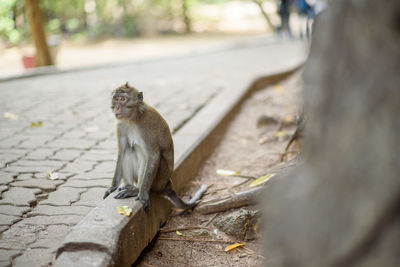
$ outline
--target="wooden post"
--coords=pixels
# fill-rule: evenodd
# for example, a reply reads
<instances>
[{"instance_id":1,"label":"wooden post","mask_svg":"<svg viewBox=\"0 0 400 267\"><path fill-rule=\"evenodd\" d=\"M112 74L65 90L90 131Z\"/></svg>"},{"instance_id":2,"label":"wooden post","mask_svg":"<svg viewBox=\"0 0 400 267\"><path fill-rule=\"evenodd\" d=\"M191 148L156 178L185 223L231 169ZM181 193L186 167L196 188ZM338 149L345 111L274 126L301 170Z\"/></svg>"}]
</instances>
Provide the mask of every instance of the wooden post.
<instances>
[{"instance_id":1,"label":"wooden post","mask_svg":"<svg viewBox=\"0 0 400 267\"><path fill-rule=\"evenodd\" d=\"M31 35L36 47L35 64L36 67L49 65L53 65L53 60L52 60L49 48L47 44L46 37L43 20L42 11L39 5L39 0L25 0L26 8L26 14L29 24Z\"/></svg>"}]
</instances>

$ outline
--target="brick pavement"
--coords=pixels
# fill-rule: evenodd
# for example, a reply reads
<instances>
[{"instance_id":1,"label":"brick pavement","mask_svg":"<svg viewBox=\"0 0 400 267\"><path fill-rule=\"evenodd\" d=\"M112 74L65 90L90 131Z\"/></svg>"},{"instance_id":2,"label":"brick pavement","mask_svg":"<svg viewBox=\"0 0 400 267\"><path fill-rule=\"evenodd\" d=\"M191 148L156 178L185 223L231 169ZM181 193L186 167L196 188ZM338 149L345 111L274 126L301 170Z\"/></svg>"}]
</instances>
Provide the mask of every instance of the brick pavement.
<instances>
[{"instance_id":1,"label":"brick pavement","mask_svg":"<svg viewBox=\"0 0 400 267\"><path fill-rule=\"evenodd\" d=\"M297 43L269 43L257 44L189 56L142 62L105 68L91 69L0 82L0 115L8 111L19 116L17 120L0 117L0 232L0 266L45 266L54 261L55 251L69 231L94 207L100 202L113 174L116 154L114 120L109 107L111 90L127 81L144 92L145 101L156 107L166 119L174 133L200 110L206 106L209 99L230 89L232 85L249 86L249 83L266 72L281 67L283 61L297 60L304 52L304 47ZM57 172L60 178L52 180L46 178L46 172ZM43 122L41 127L30 127L32 122Z\"/></svg>"}]
</instances>

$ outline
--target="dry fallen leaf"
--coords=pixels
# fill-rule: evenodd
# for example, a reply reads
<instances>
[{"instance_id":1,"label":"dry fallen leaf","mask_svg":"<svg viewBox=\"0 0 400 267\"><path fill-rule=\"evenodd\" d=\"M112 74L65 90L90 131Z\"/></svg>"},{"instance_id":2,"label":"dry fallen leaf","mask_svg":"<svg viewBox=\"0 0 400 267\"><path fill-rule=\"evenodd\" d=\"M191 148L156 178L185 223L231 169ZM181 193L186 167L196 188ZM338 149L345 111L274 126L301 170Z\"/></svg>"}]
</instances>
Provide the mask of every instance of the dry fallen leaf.
<instances>
[{"instance_id":1,"label":"dry fallen leaf","mask_svg":"<svg viewBox=\"0 0 400 267\"><path fill-rule=\"evenodd\" d=\"M266 182L272 177L276 174L274 173L270 173L272 174L267 174L258 178L248 185L251 187L254 187L265 183Z\"/></svg>"},{"instance_id":2,"label":"dry fallen leaf","mask_svg":"<svg viewBox=\"0 0 400 267\"><path fill-rule=\"evenodd\" d=\"M51 180L55 180L59 178L59 174L56 172L46 172L46 178Z\"/></svg>"},{"instance_id":3,"label":"dry fallen leaf","mask_svg":"<svg viewBox=\"0 0 400 267\"><path fill-rule=\"evenodd\" d=\"M282 86L278 84L276 84L275 86L274 84L274 89L277 91L282 91L283 90L283 86Z\"/></svg>"},{"instance_id":4,"label":"dry fallen leaf","mask_svg":"<svg viewBox=\"0 0 400 267\"><path fill-rule=\"evenodd\" d=\"M126 206L117 206L117 212L122 215L124 215L128 217L132 214L132 209L130 207Z\"/></svg>"},{"instance_id":5,"label":"dry fallen leaf","mask_svg":"<svg viewBox=\"0 0 400 267\"><path fill-rule=\"evenodd\" d=\"M291 133L290 131L289 131L277 131L272 134L276 137L286 137L292 134Z\"/></svg>"},{"instance_id":6,"label":"dry fallen leaf","mask_svg":"<svg viewBox=\"0 0 400 267\"><path fill-rule=\"evenodd\" d=\"M225 176L236 176L240 175L240 172L239 171L235 171L222 169L217 169L216 172L218 175Z\"/></svg>"},{"instance_id":7,"label":"dry fallen leaf","mask_svg":"<svg viewBox=\"0 0 400 267\"><path fill-rule=\"evenodd\" d=\"M225 248L224 251L227 252L238 247L243 246L246 244L244 243L236 243L231 245L230 245Z\"/></svg>"},{"instance_id":8,"label":"dry fallen leaf","mask_svg":"<svg viewBox=\"0 0 400 267\"><path fill-rule=\"evenodd\" d=\"M39 122L31 122L30 127L31 128L41 127L42 125L42 121L37 121Z\"/></svg>"},{"instance_id":9,"label":"dry fallen leaf","mask_svg":"<svg viewBox=\"0 0 400 267\"><path fill-rule=\"evenodd\" d=\"M11 120L15 120L19 119L19 116L15 114L9 112L5 112L4 114L4 118L10 119Z\"/></svg>"},{"instance_id":10,"label":"dry fallen leaf","mask_svg":"<svg viewBox=\"0 0 400 267\"><path fill-rule=\"evenodd\" d=\"M269 140L268 137L265 136L259 139L259 144L263 144L267 142Z\"/></svg>"},{"instance_id":11,"label":"dry fallen leaf","mask_svg":"<svg viewBox=\"0 0 400 267\"><path fill-rule=\"evenodd\" d=\"M176 233L179 237L180 236L184 237L185 235L181 233L181 232L177 230Z\"/></svg>"}]
</instances>

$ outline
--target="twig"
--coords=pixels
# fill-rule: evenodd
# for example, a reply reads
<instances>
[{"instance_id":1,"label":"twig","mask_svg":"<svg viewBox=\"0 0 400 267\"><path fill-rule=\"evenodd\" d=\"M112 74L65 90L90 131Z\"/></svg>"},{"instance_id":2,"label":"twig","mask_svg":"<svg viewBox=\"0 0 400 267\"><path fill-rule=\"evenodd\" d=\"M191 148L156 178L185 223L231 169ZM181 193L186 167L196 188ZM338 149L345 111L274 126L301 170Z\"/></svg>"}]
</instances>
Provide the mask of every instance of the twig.
<instances>
[{"instance_id":1,"label":"twig","mask_svg":"<svg viewBox=\"0 0 400 267\"><path fill-rule=\"evenodd\" d=\"M205 228L206 227L215 219L218 214L216 214L218 213L214 214L210 220L205 224Z\"/></svg>"},{"instance_id":2,"label":"twig","mask_svg":"<svg viewBox=\"0 0 400 267\"><path fill-rule=\"evenodd\" d=\"M162 237L158 237L158 240L178 241L198 242L218 243L232 243L232 241L224 240L216 240L204 239L200 239L182 238L174 238Z\"/></svg>"},{"instance_id":3,"label":"twig","mask_svg":"<svg viewBox=\"0 0 400 267\"><path fill-rule=\"evenodd\" d=\"M264 258L265 257L248 248L244 246L239 246L241 247L237 247L245 250L247 250L251 254L258 257Z\"/></svg>"},{"instance_id":4,"label":"twig","mask_svg":"<svg viewBox=\"0 0 400 267\"><path fill-rule=\"evenodd\" d=\"M199 226L188 226L184 227L168 229L161 229L160 232L165 233L180 231L190 230L201 229L208 229L207 227Z\"/></svg>"}]
</instances>

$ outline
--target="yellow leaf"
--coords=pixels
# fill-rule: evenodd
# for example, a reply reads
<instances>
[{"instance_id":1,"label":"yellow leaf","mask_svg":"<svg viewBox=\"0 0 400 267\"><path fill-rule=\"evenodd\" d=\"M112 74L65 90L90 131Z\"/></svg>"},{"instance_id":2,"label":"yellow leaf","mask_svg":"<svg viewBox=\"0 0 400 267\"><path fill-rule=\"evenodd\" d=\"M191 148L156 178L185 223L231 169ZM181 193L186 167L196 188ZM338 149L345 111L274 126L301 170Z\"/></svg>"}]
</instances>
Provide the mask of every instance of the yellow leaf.
<instances>
[{"instance_id":1,"label":"yellow leaf","mask_svg":"<svg viewBox=\"0 0 400 267\"><path fill-rule=\"evenodd\" d=\"M130 207L126 206L117 206L117 212L122 215L124 215L128 217L132 214L132 209Z\"/></svg>"},{"instance_id":2,"label":"yellow leaf","mask_svg":"<svg viewBox=\"0 0 400 267\"><path fill-rule=\"evenodd\" d=\"M244 243L236 243L231 245L230 245L226 247L224 251L227 252L238 247L243 246L246 244Z\"/></svg>"},{"instance_id":3,"label":"yellow leaf","mask_svg":"<svg viewBox=\"0 0 400 267\"><path fill-rule=\"evenodd\" d=\"M277 131L272 134L276 137L285 137L291 134L291 132L289 131Z\"/></svg>"},{"instance_id":4,"label":"yellow leaf","mask_svg":"<svg viewBox=\"0 0 400 267\"><path fill-rule=\"evenodd\" d=\"M56 172L46 172L46 178L51 180L55 180L59 178L59 174Z\"/></svg>"},{"instance_id":5,"label":"yellow leaf","mask_svg":"<svg viewBox=\"0 0 400 267\"><path fill-rule=\"evenodd\" d=\"M179 231L176 231L176 234L179 236L185 237L183 236L186 236Z\"/></svg>"},{"instance_id":6,"label":"yellow leaf","mask_svg":"<svg viewBox=\"0 0 400 267\"><path fill-rule=\"evenodd\" d=\"M285 116L283 120L284 123L290 123L294 122L294 118L291 116Z\"/></svg>"},{"instance_id":7,"label":"yellow leaf","mask_svg":"<svg viewBox=\"0 0 400 267\"><path fill-rule=\"evenodd\" d=\"M41 127L42 125L42 121L37 121L39 122L31 122L30 127L31 128Z\"/></svg>"},{"instance_id":8,"label":"yellow leaf","mask_svg":"<svg viewBox=\"0 0 400 267\"><path fill-rule=\"evenodd\" d=\"M215 172L219 175L224 176L236 176L240 175L240 172L236 171L221 169L219 169Z\"/></svg>"},{"instance_id":9,"label":"yellow leaf","mask_svg":"<svg viewBox=\"0 0 400 267\"><path fill-rule=\"evenodd\" d=\"M275 175L275 173L271 173L273 174L268 174L260 177L255 180L251 183L250 184L250 185L248 186L253 187L263 184L269 180L269 179Z\"/></svg>"},{"instance_id":10,"label":"yellow leaf","mask_svg":"<svg viewBox=\"0 0 400 267\"><path fill-rule=\"evenodd\" d=\"M282 86L278 84L276 85L274 85L274 89L277 91L282 91L283 90L283 86Z\"/></svg>"},{"instance_id":11,"label":"yellow leaf","mask_svg":"<svg viewBox=\"0 0 400 267\"><path fill-rule=\"evenodd\" d=\"M15 120L19 119L19 116L15 114L7 112L4 113L4 118Z\"/></svg>"}]
</instances>

